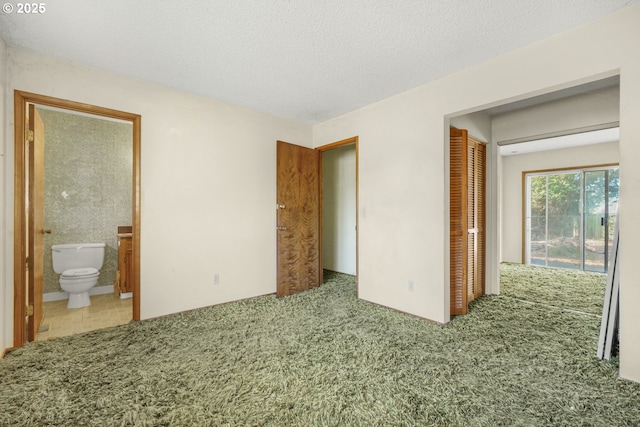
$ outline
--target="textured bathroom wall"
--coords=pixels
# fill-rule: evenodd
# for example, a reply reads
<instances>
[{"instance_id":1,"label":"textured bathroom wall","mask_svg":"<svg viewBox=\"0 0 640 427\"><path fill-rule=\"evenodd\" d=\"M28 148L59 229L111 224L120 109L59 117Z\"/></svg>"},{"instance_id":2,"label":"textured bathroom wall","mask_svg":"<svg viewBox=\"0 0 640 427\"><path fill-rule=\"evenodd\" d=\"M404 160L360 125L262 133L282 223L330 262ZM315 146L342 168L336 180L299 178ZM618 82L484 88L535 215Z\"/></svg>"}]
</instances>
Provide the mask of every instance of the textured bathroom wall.
<instances>
[{"instance_id":1,"label":"textured bathroom wall","mask_svg":"<svg viewBox=\"0 0 640 427\"><path fill-rule=\"evenodd\" d=\"M61 292L57 276L53 270L50 245L57 244L105 242L106 246L104 263L97 286L113 285L117 265L117 226L122 225L131 225L132 201L132 128L131 124L38 108L45 127L45 179L44 228L52 230L51 234L45 234L44 245L44 293Z\"/></svg>"}]
</instances>

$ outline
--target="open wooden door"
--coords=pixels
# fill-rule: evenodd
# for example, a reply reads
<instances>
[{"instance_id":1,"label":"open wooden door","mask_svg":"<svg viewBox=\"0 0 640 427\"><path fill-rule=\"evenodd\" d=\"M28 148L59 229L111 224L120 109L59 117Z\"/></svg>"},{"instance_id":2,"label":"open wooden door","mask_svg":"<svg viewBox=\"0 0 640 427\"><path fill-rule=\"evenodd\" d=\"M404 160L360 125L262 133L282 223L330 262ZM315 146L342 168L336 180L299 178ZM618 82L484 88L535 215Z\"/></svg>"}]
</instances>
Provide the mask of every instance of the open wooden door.
<instances>
[{"instance_id":1,"label":"open wooden door","mask_svg":"<svg viewBox=\"0 0 640 427\"><path fill-rule=\"evenodd\" d=\"M29 103L29 132L27 136L29 171L28 186L28 271L27 275L28 291L28 341L34 341L43 318L43 276L44 252L43 248L44 220L44 125L34 105Z\"/></svg>"},{"instance_id":2,"label":"open wooden door","mask_svg":"<svg viewBox=\"0 0 640 427\"><path fill-rule=\"evenodd\" d=\"M486 148L484 144L469 137L466 130L450 129L450 315L466 314L468 303L485 293L485 247L486 185L485 180Z\"/></svg>"},{"instance_id":3,"label":"open wooden door","mask_svg":"<svg viewBox=\"0 0 640 427\"><path fill-rule=\"evenodd\" d=\"M277 140L277 296L281 297L318 287L322 282L322 272L320 254L320 196L319 151L283 142Z\"/></svg>"}]
</instances>

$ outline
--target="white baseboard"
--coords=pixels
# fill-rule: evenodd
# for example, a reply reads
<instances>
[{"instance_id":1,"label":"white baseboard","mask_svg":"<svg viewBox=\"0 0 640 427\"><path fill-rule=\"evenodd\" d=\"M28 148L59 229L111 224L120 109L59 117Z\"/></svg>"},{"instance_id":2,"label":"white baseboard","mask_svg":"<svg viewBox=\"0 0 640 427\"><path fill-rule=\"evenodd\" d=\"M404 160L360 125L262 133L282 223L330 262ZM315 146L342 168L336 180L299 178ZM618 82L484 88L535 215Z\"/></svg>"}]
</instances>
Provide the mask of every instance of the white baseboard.
<instances>
[{"instance_id":1,"label":"white baseboard","mask_svg":"<svg viewBox=\"0 0 640 427\"><path fill-rule=\"evenodd\" d=\"M125 299L132 298L133 296L133 292L125 292L121 293L119 298L121 299Z\"/></svg>"},{"instance_id":2,"label":"white baseboard","mask_svg":"<svg viewBox=\"0 0 640 427\"><path fill-rule=\"evenodd\" d=\"M43 293L43 302L47 302L60 300L64 300L68 299L68 292L55 292L51 293ZM114 291L113 285L103 286L95 287L89 290L89 295L97 295L104 294L113 293Z\"/></svg>"}]
</instances>

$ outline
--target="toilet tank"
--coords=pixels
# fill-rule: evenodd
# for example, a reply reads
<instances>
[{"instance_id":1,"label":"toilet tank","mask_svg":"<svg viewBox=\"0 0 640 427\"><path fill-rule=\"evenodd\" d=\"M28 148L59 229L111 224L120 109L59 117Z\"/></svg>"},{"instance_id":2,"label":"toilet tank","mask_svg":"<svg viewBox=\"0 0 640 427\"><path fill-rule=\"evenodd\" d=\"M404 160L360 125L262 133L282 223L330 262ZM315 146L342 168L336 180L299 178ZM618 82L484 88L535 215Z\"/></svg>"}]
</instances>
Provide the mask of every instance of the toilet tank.
<instances>
[{"instance_id":1,"label":"toilet tank","mask_svg":"<svg viewBox=\"0 0 640 427\"><path fill-rule=\"evenodd\" d=\"M91 267L100 270L103 264L104 259L105 243L81 243L79 244L66 244L52 245L52 258L54 271L58 274L62 274L64 271L75 268L84 268Z\"/></svg>"}]
</instances>

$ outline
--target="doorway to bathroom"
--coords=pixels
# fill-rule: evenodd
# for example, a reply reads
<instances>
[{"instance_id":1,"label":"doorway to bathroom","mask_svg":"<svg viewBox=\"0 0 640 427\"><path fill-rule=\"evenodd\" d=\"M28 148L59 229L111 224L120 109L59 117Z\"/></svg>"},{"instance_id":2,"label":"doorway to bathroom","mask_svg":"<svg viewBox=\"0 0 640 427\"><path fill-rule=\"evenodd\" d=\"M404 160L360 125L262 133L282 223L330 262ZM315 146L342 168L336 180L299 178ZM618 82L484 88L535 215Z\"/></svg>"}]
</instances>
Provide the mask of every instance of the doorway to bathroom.
<instances>
[{"instance_id":1,"label":"doorway to bathroom","mask_svg":"<svg viewBox=\"0 0 640 427\"><path fill-rule=\"evenodd\" d=\"M130 226L130 272L132 300L126 305L120 304L120 309L127 307L129 318L138 321L140 317L139 261L140 199L140 115L19 91L14 92L15 117L15 141L14 260L14 347L36 339L43 316L43 291L55 300L59 290L50 265L50 247L52 243L85 243L91 240L107 241L105 260L96 292L105 294L91 297L96 301L86 313L63 313L65 317L77 326L78 316L86 316L97 311L107 296L114 300L113 288L118 262L118 226ZM120 187L122 191L99 191L103 186ZM119 134L127 143L114 144L114 138ZM62 147L70 147L72 138L77 148L66 152ZM47 124L52 125L45 142L43 138ZM46 142L50 142L46 164L44 158ZM48 184L45 193L45 173Z\"/></svg>"}]
</instances>

